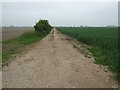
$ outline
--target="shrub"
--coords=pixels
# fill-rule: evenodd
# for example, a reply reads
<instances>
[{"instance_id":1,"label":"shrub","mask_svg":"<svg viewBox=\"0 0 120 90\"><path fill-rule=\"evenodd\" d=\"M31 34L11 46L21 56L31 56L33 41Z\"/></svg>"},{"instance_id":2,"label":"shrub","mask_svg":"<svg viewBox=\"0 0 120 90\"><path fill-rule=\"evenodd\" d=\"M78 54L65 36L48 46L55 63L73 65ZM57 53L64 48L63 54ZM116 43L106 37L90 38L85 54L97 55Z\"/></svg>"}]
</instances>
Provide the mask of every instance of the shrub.
<instances>
[{"instance_id":1,"label":"shrub","mask_svg":"<svg viewBox=\"0 0 120 90\"><path fill-rule=\"evenodd\" d=\"M47 34L51 31L52 27L49 23L48 20L39 20L36 24L35 26L34 24L35 31L40 32L46 34Z\"/></svg>"}]
</instances>

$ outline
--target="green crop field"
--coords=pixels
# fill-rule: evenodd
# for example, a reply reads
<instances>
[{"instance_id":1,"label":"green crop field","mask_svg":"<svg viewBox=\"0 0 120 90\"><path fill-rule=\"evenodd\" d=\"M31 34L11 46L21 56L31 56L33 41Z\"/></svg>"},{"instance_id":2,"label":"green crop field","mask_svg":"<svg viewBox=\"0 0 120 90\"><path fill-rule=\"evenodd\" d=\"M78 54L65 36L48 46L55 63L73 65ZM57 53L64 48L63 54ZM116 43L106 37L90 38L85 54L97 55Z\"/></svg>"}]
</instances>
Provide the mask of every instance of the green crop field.
<instances>
[{"instance_id":1,"label":"green crop field","mask_svg":"<svg viewBox=\"0 0 120 90\"><path fill-rule=\"evenodd\" d=\"M120 74L118 72L119 69L118 64L118 28L116 27L57 27L57 29L61 32L74 38L78 40L79 41L91 46L91 48L88 48L90 52L92 52L95 59L95 63L104 65L108 66L109 69L116 74L118 74L117 77L118 80L120 80Z\"/></svg>"}]
</instances>

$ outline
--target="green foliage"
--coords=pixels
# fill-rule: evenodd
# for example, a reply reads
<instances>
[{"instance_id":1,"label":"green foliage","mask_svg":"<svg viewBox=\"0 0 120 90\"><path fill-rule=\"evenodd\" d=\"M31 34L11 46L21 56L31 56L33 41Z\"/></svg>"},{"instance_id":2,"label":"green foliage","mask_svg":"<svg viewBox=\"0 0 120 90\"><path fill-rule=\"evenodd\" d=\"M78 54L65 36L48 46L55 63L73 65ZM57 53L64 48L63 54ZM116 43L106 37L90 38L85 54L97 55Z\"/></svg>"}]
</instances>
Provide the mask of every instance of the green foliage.
<instances>
[{"instance_id":1,"label":"green foliage","mask_svg":"<svg viewBox=\"0 0 120 90\"><path fill-rule=\"evenodd\" d=\"M48 20L39 20L34 27L36 29L34 30L42 33L47 34L51 31L52 27L49 23Z\"/></svg>"},{"instance_id":2,"label":"green foliage","mask_svg":"<svg viewBox=\"0 0 120 90\"><path fill-rule=\"evenodd\" d=\"M59 27L58 30L65 34L66 34L72 37L77 39L79 41L87 44L91 46L92 46L92 47L88 49L92 52L97 64L107 65L109 69L117 74L118 74L118 80L120 80L120 71L118 65L119 61L118 63L118 55L119 57L118 52L118 28L116 27ZM120 46L120 41L119 44Z\"/></svg>"}]
</instances>

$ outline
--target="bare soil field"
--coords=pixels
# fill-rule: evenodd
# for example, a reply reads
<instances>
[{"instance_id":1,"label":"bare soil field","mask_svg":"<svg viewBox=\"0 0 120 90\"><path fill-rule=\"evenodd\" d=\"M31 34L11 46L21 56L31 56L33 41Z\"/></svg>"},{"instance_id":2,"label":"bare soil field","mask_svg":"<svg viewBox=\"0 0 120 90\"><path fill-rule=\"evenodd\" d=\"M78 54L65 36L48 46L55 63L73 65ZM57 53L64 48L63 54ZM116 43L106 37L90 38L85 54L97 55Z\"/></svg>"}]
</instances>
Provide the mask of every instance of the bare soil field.
<instances>
[{"instance_id":1,"label":"bare soil field","mask_svg":"<svg viewBox=\"0 0 120 90\"><path fill-rule=\"evenodd\" d=\"M7 41L7 40L15 38L19 36L25 32L29 31L33 31L35 29L31 27L3 27L2 30L2 41Z\"/></svg>"},{"instance_id":2,"label":"bare soil field","mask_svg":"<svg viewBox=\"0 0 120 90\"><path fill-rule=\"evenodd\" d=\"M27 47L27 50L23 52L23 53L16 56L15 59L10 62L8 66L3 67L2 80L3 78L2 84L3 88L115 88L117 87L117 83L115 81L112 77L113 75L109 70L105 70L105 68L96 64L94 64L94 59L89 57L85 57L84 52L84 45L81 43L79 43L71 38L67 36L62 34L54 28L53 29L49 35L47 36L42 40ZM77 46L79 45L81 51L78 50L78 49L74 47Z\"/></svg>"}]
</instances>

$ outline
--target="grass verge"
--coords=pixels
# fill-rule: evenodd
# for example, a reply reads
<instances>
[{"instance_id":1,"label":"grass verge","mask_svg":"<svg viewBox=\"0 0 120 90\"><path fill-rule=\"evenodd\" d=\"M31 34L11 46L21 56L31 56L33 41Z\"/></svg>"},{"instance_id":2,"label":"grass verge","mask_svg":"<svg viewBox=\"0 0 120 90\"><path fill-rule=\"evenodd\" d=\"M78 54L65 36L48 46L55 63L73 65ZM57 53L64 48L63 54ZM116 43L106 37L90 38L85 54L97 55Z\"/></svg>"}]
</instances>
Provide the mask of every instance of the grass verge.
<instances>
[{"instance_id":1,"label":"grass verge","mask_svg":"<svg viewBox=\"0 0 120 90\"><path fill-rule=\"evenodd\" d=\"M20 36L14 39L8 40L2 43L2 66L7 65L9 60L9 58L13 57L16 53L21 53L19 52L23 51L23 48L28 45L38 41L45 37L47 35L39 32L31 31L30 32L26 32L24 33Z\"/></svg>"}]
</instances>

